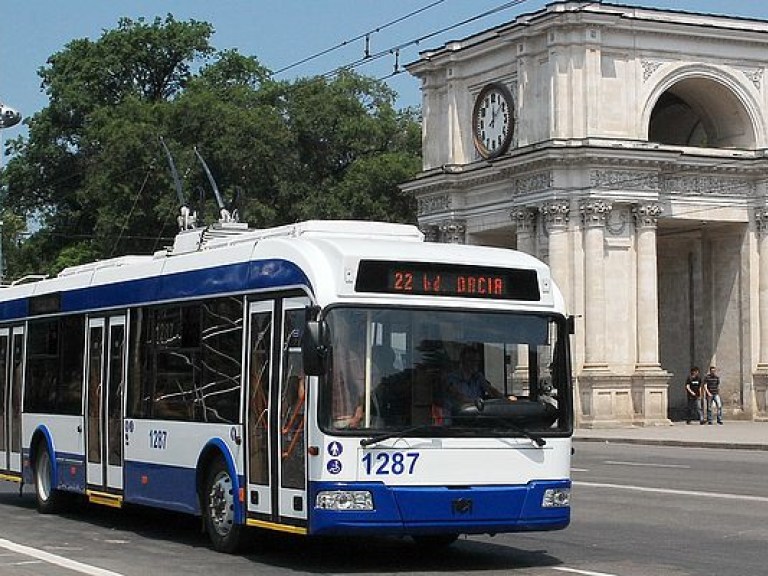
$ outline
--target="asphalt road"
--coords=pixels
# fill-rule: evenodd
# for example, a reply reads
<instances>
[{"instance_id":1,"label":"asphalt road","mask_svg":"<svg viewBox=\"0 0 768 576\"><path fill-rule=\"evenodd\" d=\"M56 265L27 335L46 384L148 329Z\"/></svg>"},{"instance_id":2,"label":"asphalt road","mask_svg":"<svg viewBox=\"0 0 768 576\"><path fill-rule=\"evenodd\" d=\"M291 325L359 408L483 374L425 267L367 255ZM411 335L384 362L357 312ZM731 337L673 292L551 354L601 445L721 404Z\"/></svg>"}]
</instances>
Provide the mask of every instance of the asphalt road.
<instances>
[{"instance_id":1,"label":"asphalt road","mask_svg":"<svg viewBox=\"0 0 768 576\"><path fill-rule=\"evenodd\" d=\"M16 484L0 483L0 576L50 576L86 574L94 576L154 576L304 574L372 574L425 575L449 573L530 576L581 574L588 576L653 576L766 574L768 570L768 485L765 481L768 453L730 450L587 443L577 444L573 467L574 489L573 522L566 531L466 538L440 553L426 553L407 540L385 539L310 540L278 534L258 539L240 556L228 556L211 551L196 519L141 509L113 510L95 507L58 516L41 516L36 511L30 486L20 498Z\"/></svg>"}]
</instances>

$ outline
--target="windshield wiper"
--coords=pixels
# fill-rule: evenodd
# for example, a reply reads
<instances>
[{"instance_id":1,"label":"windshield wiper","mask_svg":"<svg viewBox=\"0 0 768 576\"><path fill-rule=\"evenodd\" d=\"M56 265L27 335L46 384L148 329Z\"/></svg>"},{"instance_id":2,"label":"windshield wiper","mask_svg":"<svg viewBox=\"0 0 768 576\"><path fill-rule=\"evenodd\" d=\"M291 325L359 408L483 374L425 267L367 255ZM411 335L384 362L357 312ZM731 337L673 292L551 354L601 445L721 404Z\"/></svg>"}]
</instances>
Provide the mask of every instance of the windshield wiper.
<instances>
[{"instance_id":1,"label":"windshield wiper","mask_svg":"<svg viewBox=\"0 0 768 576\"><path fill-rule=\"evenodd\" d=\"M482 399L478 398L475 404L477 411L477 417L481 419L486 419L508 428L529 439L535 443L538 447L542 447L546 445L546 440L541 436L530 431L525 428L514 423L507 419L494 415L484 415L483 413L486 407L486 402Z\"/></svg>"},{"instance_id":2,"label":"windshield wiper","mask_svg":"<svg viewBox=\"0 0 768 576\"><path fill-rule=\"evenodd\" d=\"M400 437L417 432L438 429L444 430L445 426L437 426L433 424L422 424L399 430L384 433L368 438L360 439L360 446L364 447L372 445L391 438Z\"/></svg>"}]
</instances>

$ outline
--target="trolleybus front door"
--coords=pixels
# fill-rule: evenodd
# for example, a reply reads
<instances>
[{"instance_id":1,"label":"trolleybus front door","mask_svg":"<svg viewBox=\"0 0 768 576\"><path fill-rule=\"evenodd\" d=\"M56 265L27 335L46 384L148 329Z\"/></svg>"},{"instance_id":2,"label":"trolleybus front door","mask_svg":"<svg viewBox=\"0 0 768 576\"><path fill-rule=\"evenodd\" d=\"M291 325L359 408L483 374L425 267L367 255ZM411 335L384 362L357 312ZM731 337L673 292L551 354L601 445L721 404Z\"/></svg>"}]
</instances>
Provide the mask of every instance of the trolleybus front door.
<instances>
[{"instance_id":1,"label":"trolleybus front door","mask_svg":"<svg viewBox=\"0 0 768 576\"><path fill-rule=\"evenodd\" d=\"M279 395L275 413L279 415L278 438L276 442L279 452L276 477L279 481L277 492L278 511L281 519L298 520L297 524L303 525L307 517L306 492L306 462L307 458L305 409L307 392L301 352L301 336L305 320L305 309L309 302L307 298L291 298L283 300L283 316L280 346L281 357L280 362Z\"/></svg>"},{"instance_id":2,"label":"trolleybus front door","mask_svg":"<svg viewBox=\"0 0 768 576\"><path fill-rule=\"evenodd\" d=\"M249 308L248 364L247 401L247 447L248 451L247 466L248 489L247 504L248 511L265 520L272 520L271 476L269 463L270 445L269 441L271 384L272 379L273 327L274 301L252 302Z\"/></svg>"},{"instance_id":3,"label":"trolleybus front door","mask_svg":"<svg viewBox=\"0 0 768 576\"><path fill-rule=\"evenodd\" d=\"M304 318L304 309L308 302L306 298L293 298L280 301L264 301L251 303L249 310L247 409L248 481L248 511L251 517L249 523L257 525L278 523L292 525L302 530L307 518L306 493L305 389L300 350L300 336Z\"/></svg>"},{"instance_id":4,"label":"trolleybus front door","mask_svg":"<svg viewBox=\"0 0 768 576\"><path fill-rule=\"evenodd\" d=\"M126 367L125 352L126 320L124 316L115 316L107 318L89 319L87 357L86 388L86 426L87 482L90 488L118 491L123 489L122 415Z\"/></svg>"},{"instance_id":5,"label":"trolleybus front door","mask_svg":"<svg viewBox=\"0 0 768 576\"><path fill-rule=\"evenodd\" d=\"M24 335L22 326L10 329L6 328L0 330L0 471L10 471L20 473L21 469L21 393Z\"/></svg>"}]
</instances>

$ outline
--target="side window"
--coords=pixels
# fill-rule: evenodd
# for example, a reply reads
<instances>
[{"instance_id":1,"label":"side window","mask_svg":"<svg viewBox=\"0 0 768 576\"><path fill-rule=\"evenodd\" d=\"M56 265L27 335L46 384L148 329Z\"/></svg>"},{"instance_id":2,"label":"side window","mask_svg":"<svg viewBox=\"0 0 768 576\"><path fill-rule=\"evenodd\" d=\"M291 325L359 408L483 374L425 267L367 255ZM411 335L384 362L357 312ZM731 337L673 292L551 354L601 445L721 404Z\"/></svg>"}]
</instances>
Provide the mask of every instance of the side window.
<instances>
[{"instance_id":1,"label":"side window","mask_svg":"<svg viewBox=\"0 0 768 576\"><path fill-rule=\"evenodd\" d=\"M80 413L83 369L82 360L84 349L84 318L80 316L34 321L29 323L28 338L28 356L27 375L24 402L26 411L31 412L69 414L73 415Z\"/></svg>"},{"instance_id":2,"label":"side window","mask_svg":"<svg viewBox=\"0 0 768 576\"><path fill-rule=\"evenodd\" d=\"M60 387L57 393L57 412L65 414L77 414L81 413L82 399L83 363L85 340L85 320L82 316L63 318L60 325L60 333L62 337L60 341Z\"/></svg>"},{"instance_id":3,"label":"side window","mask_svg":"<svg viewBox=\"0 0 768 576\"><path fill-rule=\"evenodd\" d=\"M160 419L181 420L193 420L195 391L200 379L200 305L187 305L160 308L156 310L154 328L154 343L156 378L152 404L152 416Z\"/></svg>"},{"instance_id":4,"label":"side window","mask_svg":"<svg viewBox=\"0 0 768 576\"><path fill-rule=\"evenodd\" d=\"M195 419L207 422L237 423L239 420L240 388L242 369L243 303L241 298L232 297L208 301L202 305L201 355L202 379L199 392L195 396Z\"/></svg>"},{"instance_id":5,"label":"side window","mask_svg":"<svg viewBox=\"0 0 768 576\"><path fill-rule=\"evenodd\" d=\"M44 413L53 412L55 405L55 396L58 383L58 362L59 328L57 319L49 319L29 322L27 351L28 357L24 401L24 411L29 412L39 412Z\"/></svg>"},{"instance_id":6,"label":"side window","mask_svg":"<svg viewBox=\"0 0 768 576\"><path fill-rule=\"evenodd\" d=\"M130 332L128 378L127 416L134 418L144 418L150 416L150 412L154 375L154 367L152 351L152 328L151 323L152 313L147 309L137 309L130 312Z\"/></svg>"},{"instance_id":7,"label":"side window","mask_svg":"<svg viewBox=\"0 0 768 576\"><path fill-rule=\"evenodd\" d=\"M161 419L234 423L239 422L242 365L243 313L243 301L235 296L179 306L166 306L132 311L129 359L128 417L149 417Z\"/></svg>"}]
</instances>

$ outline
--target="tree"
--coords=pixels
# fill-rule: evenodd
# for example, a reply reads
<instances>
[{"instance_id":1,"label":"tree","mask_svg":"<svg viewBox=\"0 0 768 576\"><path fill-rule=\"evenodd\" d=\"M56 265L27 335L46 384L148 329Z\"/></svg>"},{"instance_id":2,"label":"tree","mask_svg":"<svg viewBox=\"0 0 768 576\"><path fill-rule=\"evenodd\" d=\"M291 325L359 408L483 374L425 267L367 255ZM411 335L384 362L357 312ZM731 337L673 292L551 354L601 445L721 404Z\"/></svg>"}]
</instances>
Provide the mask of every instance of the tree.
<instances>
[{"instance_id":1,"label":"tree","mask_svg":"<svg viewBox=\"0 0 768 576\"><path fill-rule=\"evenodd\" d=\"M121 19L116 29L104 32L98 40L74 40L50 58L40 74L50 104L29 121L29 136L9 143L15 154L3 175L6 209L23 218L34 213L42 228L31 239L7 253L10 276L43 271L56 274L63 266L130 253L149 253L170 242L175 231L179 205L160 139L169 147L183 180L183 193L205 223L215 221L219 212L194 149L203 156L227 201L240 196L240 211L253 226L264 227L310 218L352 218L415 222L414 200L399 191L397 184L415 175L420 167L420 131L416 110L394 110L395 94L381 82L348 72L331 79L307 78L291 82L276 82L258 60L231 50L217 52L210 44L212 25L196 21L180 22L170 16L152 21Z\"/></svg>"}]
</instances>

